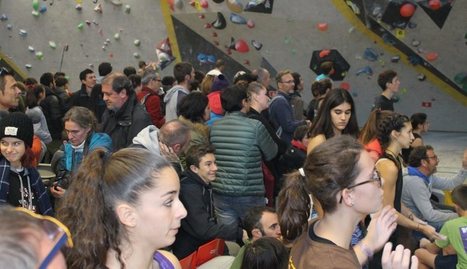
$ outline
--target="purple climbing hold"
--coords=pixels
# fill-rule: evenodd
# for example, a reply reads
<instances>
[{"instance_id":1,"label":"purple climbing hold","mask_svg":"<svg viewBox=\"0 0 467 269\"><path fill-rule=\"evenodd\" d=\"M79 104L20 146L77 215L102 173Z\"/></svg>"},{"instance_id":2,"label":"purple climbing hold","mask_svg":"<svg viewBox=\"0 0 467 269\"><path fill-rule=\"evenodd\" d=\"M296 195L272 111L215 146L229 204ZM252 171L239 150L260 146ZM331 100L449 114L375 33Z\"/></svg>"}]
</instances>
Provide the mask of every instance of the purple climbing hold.
<instances>
[{"instance_id":1,"label":"purple climbing hold","mask_svg":"<svg viewBox=\"0 0 467 269\"><path fill-rule=\"evenodd\" d=\"M233 23L238 24L246 24L247 22L247 21L244 17L234 13L231 13L230 17L230 21Z\"/></svg>"}]
</instances>

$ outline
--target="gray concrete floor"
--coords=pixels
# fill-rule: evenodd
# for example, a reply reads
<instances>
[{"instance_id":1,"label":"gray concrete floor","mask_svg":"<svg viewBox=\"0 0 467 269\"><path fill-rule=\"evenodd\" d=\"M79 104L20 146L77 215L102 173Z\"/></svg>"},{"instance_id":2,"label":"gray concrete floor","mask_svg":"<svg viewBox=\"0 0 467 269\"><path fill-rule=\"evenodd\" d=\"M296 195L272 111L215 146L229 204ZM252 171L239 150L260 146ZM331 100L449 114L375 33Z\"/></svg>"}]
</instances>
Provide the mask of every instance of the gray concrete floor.
<instances>
[{"instance_id":1,"label":"gray concrete floor","mask_svg":"<svg viewBox=\"0 0 467 269\"><path fill-rule=\"evenodd\" d=\"M467 149L467 133L447 132L441 132L429 131L423 135L424 144L430 145L434 147L435 152L438 156L440 160L438 167L438 171L437 176L443 176L448 177L453 176L457 173L462 166L462 162L463 154L464 150Z\"/></svg>"}]
</instances>

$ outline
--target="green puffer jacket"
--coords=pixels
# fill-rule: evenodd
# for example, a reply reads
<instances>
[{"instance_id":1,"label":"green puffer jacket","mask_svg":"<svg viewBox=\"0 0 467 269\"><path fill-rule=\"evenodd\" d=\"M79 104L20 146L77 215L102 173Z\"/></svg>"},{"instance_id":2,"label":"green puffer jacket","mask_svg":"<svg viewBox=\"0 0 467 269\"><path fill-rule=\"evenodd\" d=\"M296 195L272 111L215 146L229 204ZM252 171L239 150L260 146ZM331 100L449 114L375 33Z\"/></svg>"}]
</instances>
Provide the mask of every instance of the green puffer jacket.
<instances>
[{"instance_id":1,"label":"green puffer jacket","mask_svg":"<svg viewBox=\"0 0 467 269\"><path fill-rule=\"evenodd\" d=\"M263 196L265 192L261 164L261 159L270 160L277 154L277 146L262 123L260 121L248 118L244 113L238 112L232 112L216 122L212 127L210 132L211 142L216 148L215 154L218 167L217 178L212 184L214 192L224 195L235 196Z\"/></svg>"}]
</instances>

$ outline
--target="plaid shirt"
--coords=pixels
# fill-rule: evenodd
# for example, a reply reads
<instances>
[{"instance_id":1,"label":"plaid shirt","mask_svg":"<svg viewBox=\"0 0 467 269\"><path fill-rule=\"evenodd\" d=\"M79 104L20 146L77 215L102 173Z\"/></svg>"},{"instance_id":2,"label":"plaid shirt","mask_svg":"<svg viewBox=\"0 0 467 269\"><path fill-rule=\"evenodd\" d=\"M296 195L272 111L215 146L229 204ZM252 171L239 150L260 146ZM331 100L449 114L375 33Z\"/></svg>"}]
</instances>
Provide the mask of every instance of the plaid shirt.
<instances>
[{"instance_id":1,"label":"plaid shirt","mask_svg":"<svg viewBox=\"0 0 467 269\"><path fill-rule=\"evenodd\" d=\"M35 168L26 168L28 176L31 181L31 187L37 198L37 205L38 211L37 213L45 215L53 215L53 211L51 205L50 199L46 191L39 174ZM0 204L4 204L7 203L7 198L9 193L10 181L10 164L4 157L0 157Z\"/></svg>"}]
</instances>

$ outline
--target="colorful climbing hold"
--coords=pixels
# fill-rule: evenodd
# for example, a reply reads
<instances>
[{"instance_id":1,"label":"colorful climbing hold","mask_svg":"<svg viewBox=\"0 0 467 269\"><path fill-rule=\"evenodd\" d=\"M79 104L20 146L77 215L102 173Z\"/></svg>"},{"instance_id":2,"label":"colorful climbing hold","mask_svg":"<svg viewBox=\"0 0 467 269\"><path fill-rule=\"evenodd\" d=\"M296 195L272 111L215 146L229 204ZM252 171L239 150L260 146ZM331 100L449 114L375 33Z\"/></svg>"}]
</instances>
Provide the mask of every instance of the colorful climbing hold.
<instances>
[{"instance_id":1,"label":"colorful climbing hold","mask_svg":"<svg viewBox=\"0 0 467 269\"><path fill-rule=\"evenodd\" d=\"M413 15L415 11L416 6L410 3L404 3L400 8L400 14L402 17L409 18L409 17L414 16Z\"/></svg>"},{"instance_id":2,"label":"colorful climbing hold","mask_svg":"<svg viewBox=\"0 0 467 269\"><path fill-rule=\"evenodd\" d=\"M215 21L211 23L214 28L221 30L221 29L225 29L227 24L226 20L224 16L221 12L217 12L217 19Z\"/></svg>"},{"instance_id":3,"label":"colorful climbing hold","mask_svg":"<svg viewBox=\"0 0 467 269\"><path fill-rule=\"evenodd\" d=\"M240 39L236 41L235 46L235 50L241 53L245 53L249 51L249 47L246 41L242 39Z\"/></svg>"},{"instance_id":4,"label":"colorful climbing hold","mask_svg":"<svg viewBox=\"0 0 467 269\"><path fill-rule=\"evenodd\" d=\"M21 37L26 37L28 33L27 32L26 30L22 29L20 29L19 34Z\"/></svg>"},{"instance_id":5,"label":"colorful climbing hold","mask_svg":"<svg viewBox=\"0 0 467 269\"><path fill-rule=\"evenodd\" d=\"M49 41L49 46L50 48L55 49L56 47L56 43L53 41Z\"/></svg>"},{"instance_id":6,"label":"colorful climbing hold","mask_svg":"<svg viewBox=\"0 0 467 269\"><path fill-rule=\"evenodd\" d=\"M36 59L41 60L43 60L44 56L42 52L40 51L36 52L35 55Z\"/></svg>"},{"instance_id":7,"label":"colorful climbing hold","mask_svg":"<svg viewBox=\"0 0 467 269\"><path fill-rule=\"evenodd\" d=\"M232 12L237 13L241 13L243 10L243 6L240 0L227 0L227 6Z\"/></svg>"},{"instance_id":8,"label":"colorful climbing hold","mask_svg":"<svg viewBox=\"0 0 467 269\"><path fill-rule=\"evenodd\" d=\"M255 27L255 23L252 19L248 19L247 23L247 27L250 28L254 28Z\"/></svg>"},{"instance_id":9,"label":"colorful climbing hold","mask_svg":"<svg viewBox=\"0 0 467 269\"><path fill-rule=\"evenodd\" d=\"M247 22L247 20L243 17L237 14L233 13L232 12L230 16L230 20L232 23L239 24L246 24Z\"/></svg>"},{"instance_id":10,"label":"colorful climbing hold","mask_svg":"<svg viewBox=\"0 0 467 269\"><path fill-rule=\"evenodd\" d=\"M139 39L135 39L134 41L134 45L138 47L140 46L141 42Z\"/></svg>"},{"instance_id":11,"label":"colorful climbing hold","mask_svg":"<svg viewBox=\"0 0 467 269\"><path fill-rule=\"evenodd\" d=\"M322 22L323 23L318 23L317 26L318 30L322 31L323 32L328 30L328 23Z\"/></svg>"},{"instance_id":12,"label":"colorful climbing hold","mask_svg":"<svg viewBox=\"0 0 467 269\"><path fill-rule=\"evenodd\" d=\"M428 5L431 9L436 11L437 10L441 8L441 4L440 0L430 0L428 3Z\"/></svg>"},{"instance_id":13,"label":"colorful climbing hold","mask_svg":"<svg viewBox=\"0 0 467 269\"><path fill-rule=\"evenodd\" d=\"M77 26L78 29L81 30L83 29L84 25L83 21L82 23L81 21Z\"/></svg>"},{"instance_id":14,"label":"colorful climbing hold","mask_svg":"<svg viewBox=\"0 0 467 269\"><path fill-rule=\"evenodd\" d=\"M425 54L425 58L426 60L431 62L437 60L438 56L438 53L434 52L429 52Z\"/></svg>"},{"instance_id":15,"label":"colorful climbing hold","mask_svg":"<svg viewBox=\"0 0 467 269\"><path fill-rule=\"evenodd\" d=\"M264 45L260 42L255 40L252 40L251 43L254 48L259 51L262 47Z\"/></svg>"}]
</instances>

